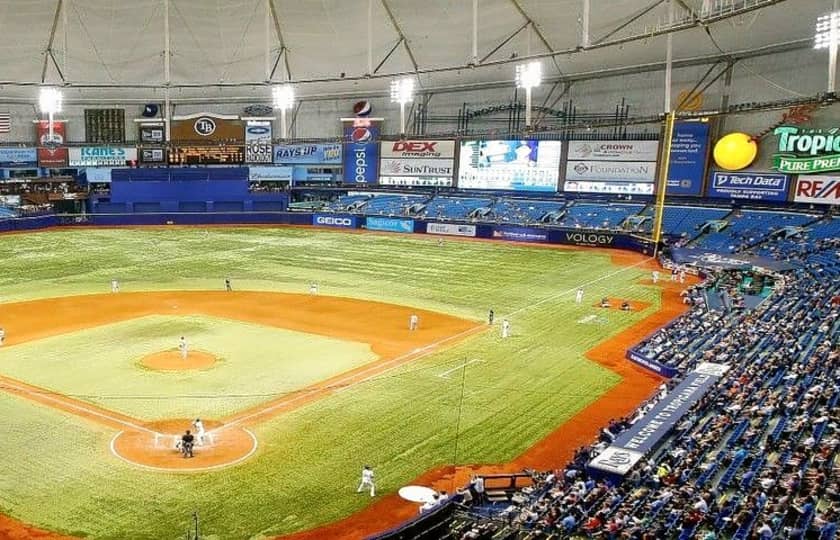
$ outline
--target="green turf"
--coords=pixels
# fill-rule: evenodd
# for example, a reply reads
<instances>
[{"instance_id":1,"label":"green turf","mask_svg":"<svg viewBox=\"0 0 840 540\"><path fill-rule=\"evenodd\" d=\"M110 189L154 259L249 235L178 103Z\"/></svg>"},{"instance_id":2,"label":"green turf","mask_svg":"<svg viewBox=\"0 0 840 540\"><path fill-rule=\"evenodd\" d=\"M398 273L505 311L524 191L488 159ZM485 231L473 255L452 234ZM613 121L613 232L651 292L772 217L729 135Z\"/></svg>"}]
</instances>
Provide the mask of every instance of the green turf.
<instances>
[{"instance_id":1,"label":"green turf","mask_svg":"<svg viewBox=\"0 0 840 540\"><path fill-rule=\"evenodd\" d=\"M377 358L368 345L286 330L202 316L150 316L0 349L0 373L37 386L80 398L143 420L201 417L220 418L354 368ZM140 360L150 354L176 348L180 336L189 336L189 347L216 355L218 361L210 368L195 371L171 372L150 370L140 366Z\"/></svg>"},{"instance_id":2,"label":"green turf","mask_svg":"<svg viewBox=\"0 0 840 540\"><path fill-rule=\"evenodd\" d=\"M237 288L305 291L310 280L319 281L322 293L375 299L424 307L481 319L492 306L500 318L509 313L515 337L502 341L497 329L256 426L260 449L254 458L234 468L195 476L157 474L137 470L111 457L106 444L112 434L85 421L0 393L0 417L14 419L9 434L0 440L0 511L46 528L101 538L181 538L194 509L201 513L205 538L244 538L290 532L333 521L369 504L369 497L353 493L361 466L368 461L376 469L381 493L392 492L427 469L442 464L510 461L619 381L614 374L584 359L584 351L648 314L599 311L589 306L602 296L627 297L659 305L658 290L638 284L642 270L613 267L603 252L542 249L491 243L445 241L441 248L433 238L349 234L293 229L180 229L172 230L99 230L0 236L0 294L4 300L105 291L112 275L122 280L124 290L221 288L223 276L231 275ZM586 302L574 304L574 288L584 284ZM38 438L45 429L51 434L49 446ZM465 369L452 369L473 360Z\"/></svg>"}]
</instances>

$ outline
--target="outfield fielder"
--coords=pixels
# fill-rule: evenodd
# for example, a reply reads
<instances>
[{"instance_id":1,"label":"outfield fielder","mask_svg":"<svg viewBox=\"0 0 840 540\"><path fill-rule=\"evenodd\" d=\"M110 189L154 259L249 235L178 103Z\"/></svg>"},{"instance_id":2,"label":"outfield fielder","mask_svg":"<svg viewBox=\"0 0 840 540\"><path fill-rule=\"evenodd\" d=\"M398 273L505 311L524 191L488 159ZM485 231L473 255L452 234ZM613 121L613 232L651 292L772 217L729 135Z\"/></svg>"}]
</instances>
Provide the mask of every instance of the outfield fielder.
<instances>
[{"instance_id":1,"label":"outfield fielder","mask_svg":"<svg viewBox=\"0 0 840 540\"><path fill-rule=\"evenodd\" d=\"M502 338L506 338L505 339L510 337L510 324L508 320L507 319L503 319L501 328L502 332Z\"/></svg>"},{"instance_id":2,"label":"outfield fielder","mask_svg":"<svg viewBox=\"0 0 840 540\"><path fill-rule=\"evenodd\" d=\"M375 496L375 492L374 473L369 465L365 465L362 471L361 476L361 483L357 489L357 493L359 493L366 487L370 487L370 496L373 497Z\"/></svg>"},{"instance_id":3,"label":"outfield fielder","mask_svg":"<svg viewBox=\"0 0 840 540\"><path fill-rule=\"evenodd\" d=\"M412 313L409 319L409 331L413 331L417 330L419 319L417 315Z\"/></svg>"},{"instance_id":4,"label":"outfield fielder","mask_svg":"<svg viewBox=\"0 0 840 540\"><path fill-rule=\"evenodd\" d=\"M186 360L188 355L188 346L184 336L181 336L179 341L179 345L178 346L182 360Z\"/></svg>"},{"instance_id":5,"label":"outfield fielder","mask_svg":"<svg viewBox=\"0 0 840 540\"><path fill-rule=\"evenodd\" d=\"M583 299L584 293L584 292L582 288L578 288L576 294L576 302L577 304L581 304Z\"/></svg>"},{"instance_id":6,"label":"outfield fielder","mask_svg":"<svg viewBox=\"0 0 840 540\"><path fill-rule=\"evenodd\" d=\"M0 327L0 346L2 346L5 340L5 332L4 328Z\"/></svg>"},{"instance_id":7,"label":"outfield fielder","mask_svg":"<svg viewBox=\"0 0 840 540\"><path fill-rule=\"evenodd\" d=\"M310 284L309 293L314 295L318 293L318 286L316 282L311 282Z\"/></svg>"},{"instance_id":8,"label":"outfield fielder","mask_svg":"<svg viewBox=\"0 0 840 540\"><path fill-rule=\"evenodd\" d=\"M119 293L120 291L120 285L118 280L116 279L112 279L111 282L111 292L114 293Z\"/></svg>"}]
</instances>

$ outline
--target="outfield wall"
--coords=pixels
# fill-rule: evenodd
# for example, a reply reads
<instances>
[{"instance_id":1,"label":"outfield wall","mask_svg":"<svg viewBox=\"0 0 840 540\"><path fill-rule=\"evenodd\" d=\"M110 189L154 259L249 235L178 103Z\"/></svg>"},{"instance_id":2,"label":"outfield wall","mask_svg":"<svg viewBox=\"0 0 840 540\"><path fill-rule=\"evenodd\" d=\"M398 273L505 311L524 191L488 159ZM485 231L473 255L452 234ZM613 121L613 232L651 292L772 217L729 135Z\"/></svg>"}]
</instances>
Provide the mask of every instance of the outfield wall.
<instances>
[{"instance_id":1,"label":"outfield wall","mask_svg":"<svg viewBox=\"0 0 840 540\"><path fill-rule=\"evenodd\" d=\"M28 230L60 226L129 226L162 225L277 225L313 226L322 228L378 231L409 234L427 234L445 237L476 238L542 244L557 244L620 249L652 254L654 245L646 239L628 233L581 229L532 227L478 223L471 224L422 220L403 217L363 216L348 214L281 212L156 212L152 213L134 213L67 215L51 215L28 218L16 218L0 220L0 232Z\"/></svg>"}]
</instances>

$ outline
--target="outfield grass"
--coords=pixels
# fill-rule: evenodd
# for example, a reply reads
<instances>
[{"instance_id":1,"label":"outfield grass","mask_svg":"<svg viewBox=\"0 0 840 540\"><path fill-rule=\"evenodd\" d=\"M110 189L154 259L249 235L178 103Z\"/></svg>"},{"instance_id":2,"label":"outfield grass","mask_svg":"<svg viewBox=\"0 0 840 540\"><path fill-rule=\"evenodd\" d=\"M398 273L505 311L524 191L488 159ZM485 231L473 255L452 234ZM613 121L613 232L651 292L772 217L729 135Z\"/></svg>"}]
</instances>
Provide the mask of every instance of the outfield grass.
<instances>
[{"instance_id":1,"label":"outfield grass","mask_svg":"<svg viewBox=\"0 0 840 540\"><path fill-rule=\"evenodd\" d=\"M495 463L512 459L618 382L617 376L583 358L584 351L647 315L660 304L657 290L637 283L644 271L616 268L602 252L543 249L490 243L446 241L440 248L435 238L349 234L295 229L179 229L171 230L99 230L0 236L0 300L5 300L106 291L111 277L119 277L125 290L221 288L223 276L230 275L236 288L305 292L311 279L320 282L321 293L374 299L428 308L479 319L493 306L499 319L510 312L515 338L501 341L496 332L487 332L419 361L256 426L261 445L256 457L239 466L212 473L190 476L149 473L122 463L108 453L109 430L0 392L0 417L12 420L0 443L0 511L46 528L100 538L181 538L194 509L201 513L205 538L247 538L295 531L338 519L369 504L369 497L353 493L361 465L370 462L376 469L381 493L392 492L429 468L442 464ZM598 311L589 305L606 295L646 301L652 305L646 312ZM574 290L583 284L587 294L583 305L574 304ZM470 360L481 360L444 378L439 375ZM577 322L594 313L600 318L597 324Z\"/></svg>"},{"instance_id":2,"label":"outfield grass","mask_svg":"<svg viewBox=\"0 0 840 540\"><path fill-rule=\"evenodd\" d=\"M220 418L357 367L378 358L367 345L310 334L203 316L149 316L31 342L11 348L0 349L0 373L37 386L79 398L142 420L178 418ZM176 348L180 336L188 336L191 349L213 353L218 360L211 368L195 371L157 371L144 368L138 364L145 355Z\"/></svg>"}]
</instances>

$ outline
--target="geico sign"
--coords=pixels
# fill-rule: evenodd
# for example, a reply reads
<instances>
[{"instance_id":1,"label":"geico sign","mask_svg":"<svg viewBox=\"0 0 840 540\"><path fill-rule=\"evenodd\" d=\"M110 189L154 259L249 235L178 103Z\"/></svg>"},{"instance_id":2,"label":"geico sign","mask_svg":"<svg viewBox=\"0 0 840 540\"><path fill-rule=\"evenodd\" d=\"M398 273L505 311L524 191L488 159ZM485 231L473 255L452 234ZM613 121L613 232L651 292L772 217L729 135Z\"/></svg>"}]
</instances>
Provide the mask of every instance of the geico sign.
<instances>
[{"instance_id":1,"label":"geico sign","mask_svg":"<svg viewBox=\"0 0 840 540\"><path fill-rule=\"evenodd\" d=\"M344 226L348 227L352 226L352 219L345 217L334 217L320 216L316 218L316 224L325 225L340 226Z\"/></svg>"},{"instance_id":2,"label":"geico sign","mask_svg":"<svg viewBox=\"0 0 840 540\"><path fill-rule=\"evenodd\" d=\"M613 235L600 234L594 233L566 233L565 236L566 241L573 243L584 244L611 245L614 239Z\"/></svg>"}]
</instances>

